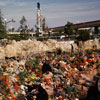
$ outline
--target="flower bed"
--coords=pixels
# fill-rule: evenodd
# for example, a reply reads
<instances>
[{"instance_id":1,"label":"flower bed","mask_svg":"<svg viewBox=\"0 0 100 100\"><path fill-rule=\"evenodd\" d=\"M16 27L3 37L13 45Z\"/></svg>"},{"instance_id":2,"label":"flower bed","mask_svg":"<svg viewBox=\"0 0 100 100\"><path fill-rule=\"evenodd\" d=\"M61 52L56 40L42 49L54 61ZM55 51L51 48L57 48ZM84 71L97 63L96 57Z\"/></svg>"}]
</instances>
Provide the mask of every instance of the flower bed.
<instances>
[{"instance_id":1,"label":"flower bed","mask_svg":"<svg viewBox=\"0 0 100 100\"><path fill-rule=\"evenodd\" d=\"M41 86L45 89L48 94L49 98L57 100L77 100L81 97L86 97L88 88L84 85L82 85L86 83L86 80L91 81L93 80L93 76L97 74L97 69L99 69L100 61L100 54L95 52L93 53L86 53L85 55L81 54L71 54L71 55L66 53L64 54L58 55L55 53L38 54L32 56L26 60L21 59L17 60L12 60L10 59L3 62L0 66L0 100L22 100L21 97L23 98L27 95L26 92L26 85L30 85L31 86L34 84L41 84ZM49 70L44 73L42 72L43 66L43 65L46 61L50 66L52 70L51 71ZM23 64L20 64L20 60L26 63Z\"/></svg>"}]
</instances>

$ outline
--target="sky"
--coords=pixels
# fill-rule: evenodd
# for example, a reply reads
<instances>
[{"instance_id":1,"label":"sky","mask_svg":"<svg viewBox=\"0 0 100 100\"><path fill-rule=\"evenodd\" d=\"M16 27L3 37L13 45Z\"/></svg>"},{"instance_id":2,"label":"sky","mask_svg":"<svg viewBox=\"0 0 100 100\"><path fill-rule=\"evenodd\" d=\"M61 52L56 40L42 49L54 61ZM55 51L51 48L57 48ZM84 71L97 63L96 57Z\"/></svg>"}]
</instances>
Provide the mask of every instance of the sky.
<instances>
[{"instance_id":1,"label":"sky","mask_svg":"<svg viewBox=\"0 0 100 100\"><path fill-rule=\"evenodd\" d=\"M40 2L41 6L41 11L42 15L46 18L46 22L49 28L50 27L56 27L65 25L67 22L68 21L72 22L73 23L78 23L92 21L96 20L100 20L100 0L0 0L0 8L2 12L4 18L8 21L12 19L12 18L17 22L13 23L12 22L8 24L7 23L7 28L14 27L16 29L18 28L20 24L19 21L21 20L22 16L26 16L25 17L27 21L27 25L31 28L33 28L34 27L36 23L37 3L38 2Z\"/></svg>"}]
</instances>

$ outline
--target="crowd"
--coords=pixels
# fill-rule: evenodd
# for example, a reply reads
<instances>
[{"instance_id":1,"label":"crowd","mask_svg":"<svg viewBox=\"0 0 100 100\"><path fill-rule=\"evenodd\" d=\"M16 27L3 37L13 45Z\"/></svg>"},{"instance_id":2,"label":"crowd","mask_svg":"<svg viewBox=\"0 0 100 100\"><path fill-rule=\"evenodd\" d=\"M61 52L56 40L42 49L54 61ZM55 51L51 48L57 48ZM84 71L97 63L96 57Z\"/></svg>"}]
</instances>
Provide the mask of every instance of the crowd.
<instances>
[{"instance_id":1,"label":"crowd","mask_svg":"<svg viewBox=\"0 0 100 100\"><path fill-rule=\"evenodd\" d=\"M97 74L99 73L100 63L100 54L99 52L95 52L87 51L84 53L82 53L80 52L76 54L72 52L71 54L65 52L61 52L61 50L57 50L59 51L52 53L50 52L42 54L31 54L27 56L29 57L23 58L25 57L10 58L6 58L5 61L0 61L0 100L48 100L48 98L51 100L85 100L85 98L90 97L88 91L90 91L89 87L94 86L96 82L93 77ZM89 99L87 100L91 100L93 99Z\"/></svg>"}]
</instances>

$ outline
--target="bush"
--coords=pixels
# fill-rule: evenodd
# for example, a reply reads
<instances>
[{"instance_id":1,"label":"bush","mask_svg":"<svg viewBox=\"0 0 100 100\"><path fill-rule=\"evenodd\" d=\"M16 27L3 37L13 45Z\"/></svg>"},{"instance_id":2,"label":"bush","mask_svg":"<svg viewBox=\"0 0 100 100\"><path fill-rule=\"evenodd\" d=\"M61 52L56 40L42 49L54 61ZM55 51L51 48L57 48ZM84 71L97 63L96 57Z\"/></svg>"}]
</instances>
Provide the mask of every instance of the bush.
<instances>
[{"instance_id":1,"label":"bush","mask_svg":"<svg viewBox=\"0 0 100 100\"><path fill-rule=\"evenodd\" d=\"M39 37L38 36L37 41L47 41L48 39L48 37Z\"/></svg>"},{"instance_id":2,"label":"bush","mask_svg":"<svg viewBox=\"0 0 100 100\"><path fill-rule=\"evenodd\" d=\"M7 38L10 40L17 40L15 41L25 40L29 39L30 35L28 34L8 34Z\"/></svg>"},{"instance_id":3,"label":"bush","mask_svg":"<svg viewBox=\"0 0 100 100\"><path fill-rule=\"evenodd\" d=\"M3 33L5 32L0 32L0 39L2 39L7 38L7 34Z\"/></svg>"},{"instance_id":4,"label":"bush","mask_svg":"<svg viewBox=\"0 0 100 100\"><path fill-rule=\"evenodd\" d=\"M79 33L79 37L77 39L80 41L84 41L89 40L90 36L89 31L85 30L80 30Z\"/></svg>"}]
</instances>

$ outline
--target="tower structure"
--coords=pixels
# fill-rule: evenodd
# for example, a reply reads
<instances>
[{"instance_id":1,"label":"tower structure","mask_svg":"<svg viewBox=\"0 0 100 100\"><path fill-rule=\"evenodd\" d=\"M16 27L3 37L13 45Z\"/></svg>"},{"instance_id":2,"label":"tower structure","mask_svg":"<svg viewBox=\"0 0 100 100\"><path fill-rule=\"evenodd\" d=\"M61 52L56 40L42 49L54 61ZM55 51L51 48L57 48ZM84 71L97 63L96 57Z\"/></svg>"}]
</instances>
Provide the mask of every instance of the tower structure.
<instances>
[{"instance_id":1,"label":"tower structure","mask_svg":"<svg viewBox=\"0 0 100 100\"><path fill-rule=\"evenodd\" d=\"M37 23L36 21L37 34L43 33L42 32L42 16L40 7L40 3L38 1L37 6Z\"/></svg>"}]
</instances>

